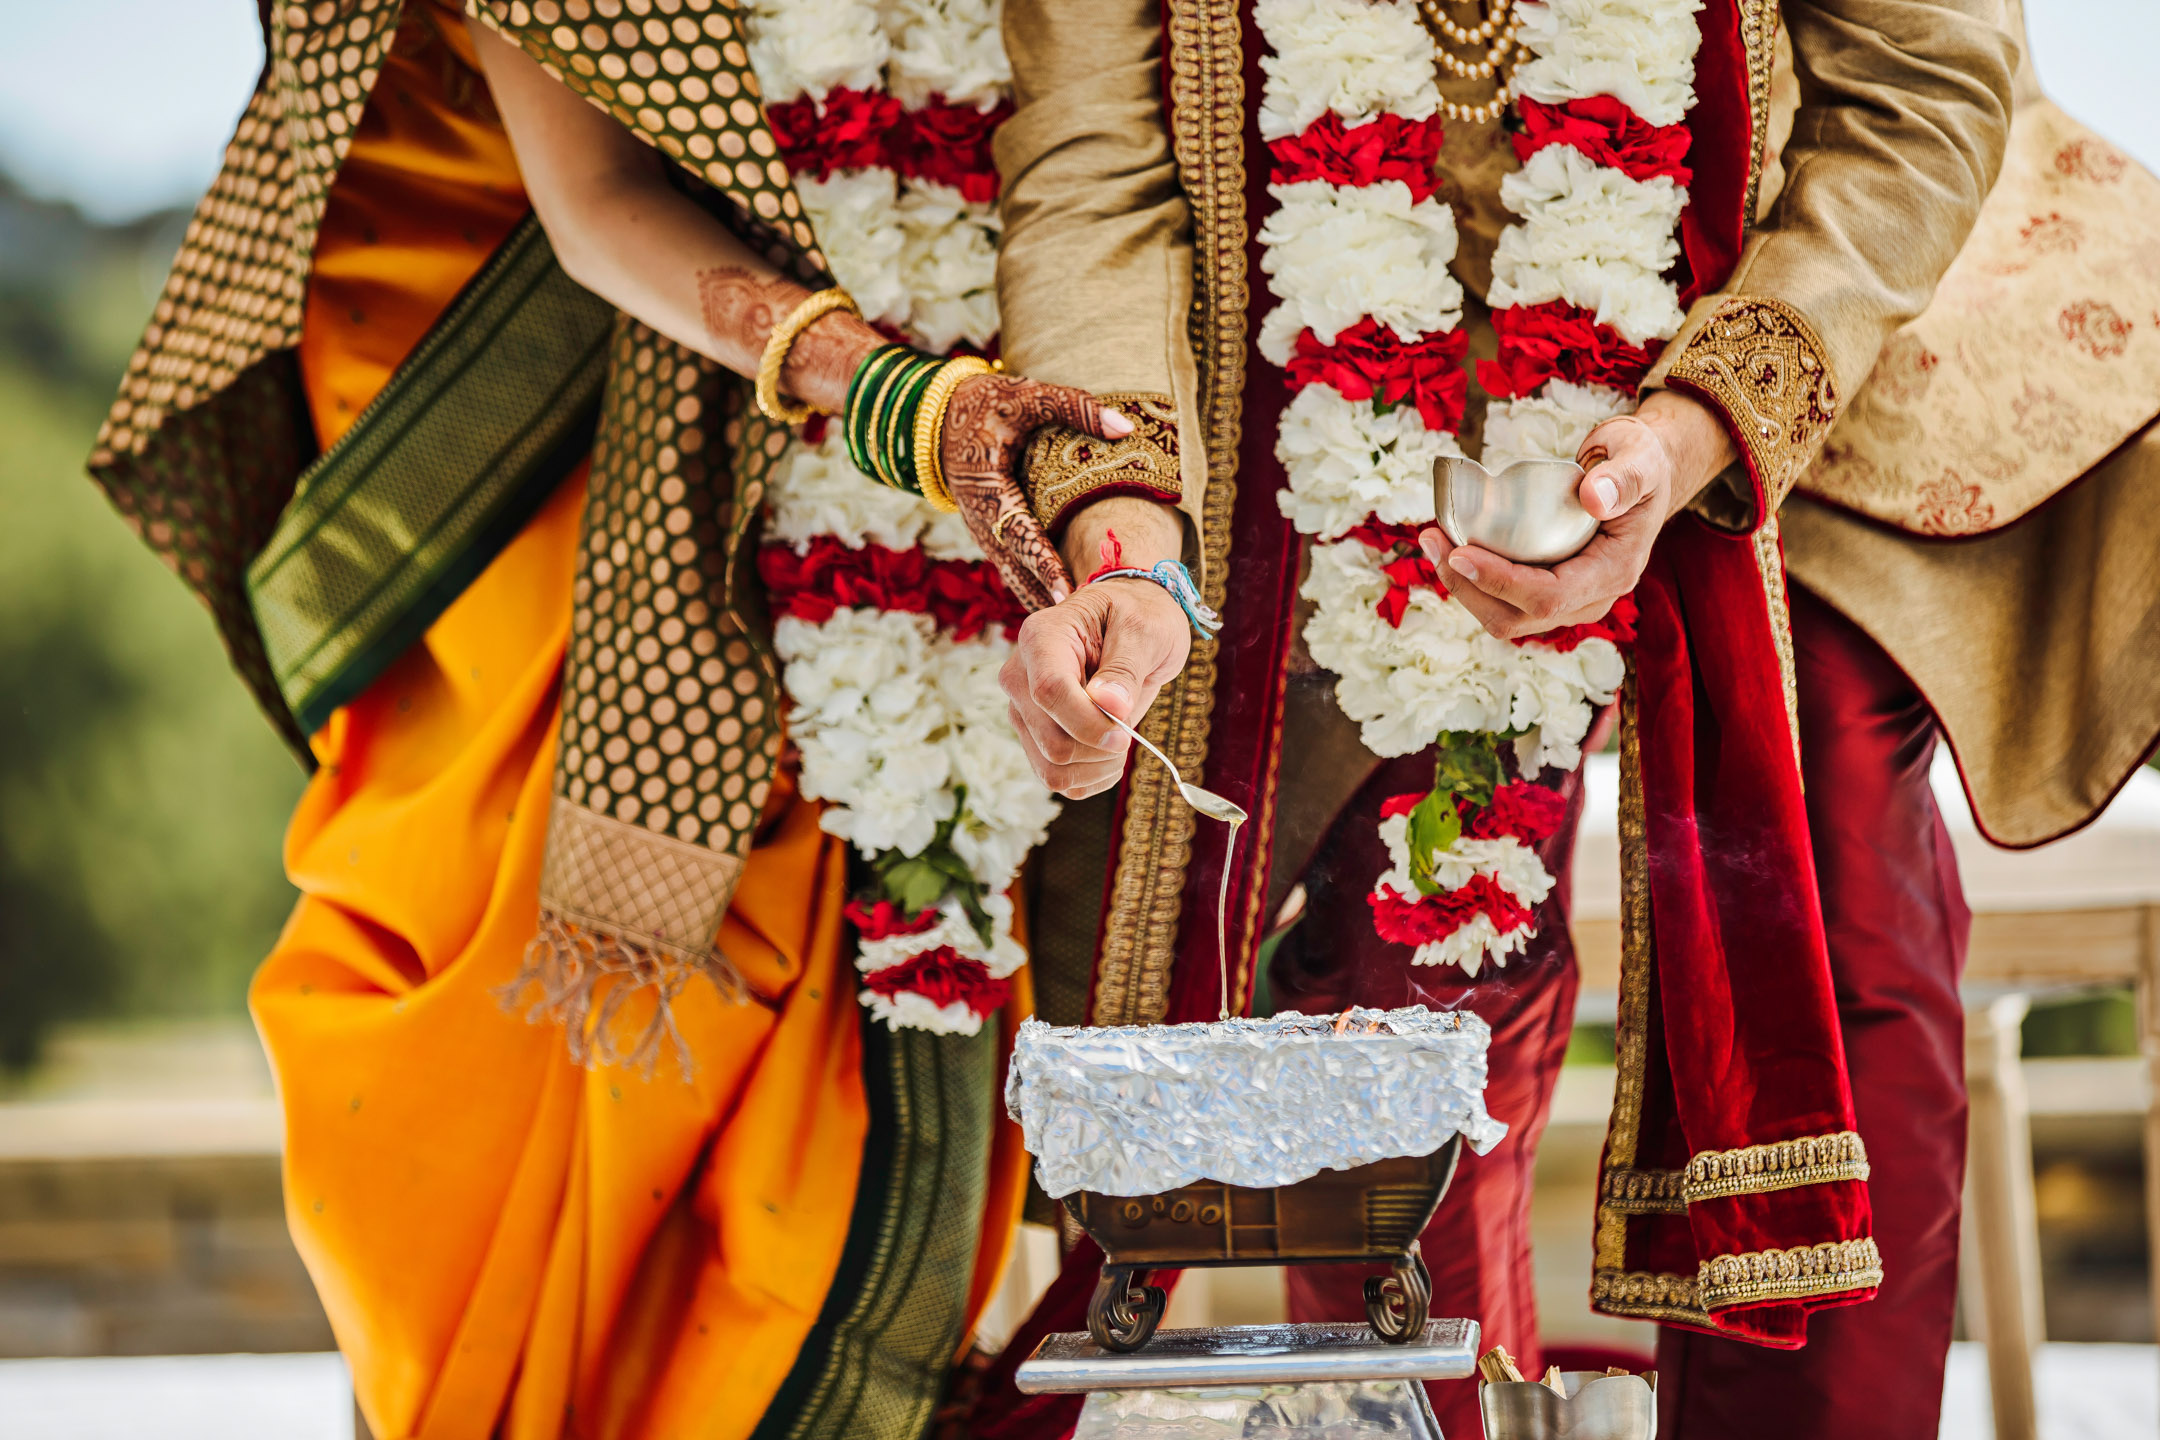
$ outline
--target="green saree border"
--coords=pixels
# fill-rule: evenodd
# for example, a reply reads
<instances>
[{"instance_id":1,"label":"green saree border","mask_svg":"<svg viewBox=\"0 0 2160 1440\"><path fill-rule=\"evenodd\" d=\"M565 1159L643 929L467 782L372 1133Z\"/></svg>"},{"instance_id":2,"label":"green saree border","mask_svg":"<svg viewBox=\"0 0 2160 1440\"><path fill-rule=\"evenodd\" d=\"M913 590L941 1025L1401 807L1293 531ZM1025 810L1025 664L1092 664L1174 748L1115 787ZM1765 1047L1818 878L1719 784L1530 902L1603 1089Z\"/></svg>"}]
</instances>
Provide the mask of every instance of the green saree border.
<instances>
[{"instance_id":1,"label":"green saree border","mask_svg":"<svg viewBox=\"0 0 2160 1440\"><path fill-rule=\"evenodd\" d=\"M528 216L461 293L347 434L306 471L268 544L247 569L248 594L279 689L304 733L313 731L363 690L452 603L592 447L614 310L563 273L536 219Z\"/></svg>"},{"instance_id":2,"label":"green saree border","mask_svg":"<svg viewBox=\"0 0 2160 1440\"><path fill-rule=\"evenodd\" d=\"M987 1193L998 1041L994 1023L970 1037L891 1029L865 1011L862 1020L864 1080L870 1118L861 1179L842 1257L822 1312L751 1440L918 1440L930 1427L959 1349Z\"/></svg>"}]
</instances>

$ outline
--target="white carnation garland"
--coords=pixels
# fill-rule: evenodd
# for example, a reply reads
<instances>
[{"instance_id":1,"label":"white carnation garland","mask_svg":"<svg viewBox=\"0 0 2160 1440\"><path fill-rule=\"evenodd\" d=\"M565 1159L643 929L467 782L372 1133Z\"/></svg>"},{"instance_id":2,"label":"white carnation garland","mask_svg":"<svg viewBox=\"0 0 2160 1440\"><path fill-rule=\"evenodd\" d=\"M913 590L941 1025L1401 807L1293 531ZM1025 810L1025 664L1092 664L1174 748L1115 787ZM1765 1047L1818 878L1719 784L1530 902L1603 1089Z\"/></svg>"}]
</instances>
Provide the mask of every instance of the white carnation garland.
<instances>
[{"instance_id":1,"label":"white carnation garland","mask_svg":"<svg viewBox=\"0 0 2160 1440\"><path fill-rule=\"evenodd\" d=\"M1005 892L1057 809L1012 732L996 676L1011 647L998 625L963 640L924 612L839 607L820 622L784 615L774 626L805 797L828 802L820 822L886 874L907 863L919 903L893 907L903 922L887 935L865 930L856 958L863 1004L887 1025L974 1035L994 1006L876 985L875 976L942 956L999 983L1025 963ZM1000 227L994 202L971 202L950 186L899 175L880 164L796 181L834 275L873 321L902 331L926 351L985 346L996 337L995 252ZM886 90L911 112L938 101L989 110L1011 89L996 0L759 0L752 6L753 60L769 103L822 98L835 89ZM766 541L805 555L821 543L919 553L928 561L985 561L961 519L856 471L835 424L815 443L797 438L768 481Z\"/></svg>"},{"instance_id":2,"label":"white carnation garland","mask_svg":"<svg viewBox=\"0 0 2160 1440\"><path fill-rule=\"evenodd\" d=\"M1554 883L1524 837L1469 833L1505 821L1497 747L1508 739L1522 780L1577 767L1588 726L1625 676L1619 648L1604 636L1515 644L1497 640L1430 579L1404 587L1388 571L1418 562L1389 528L1433 523L1432 461L1459 451L1453 434L1429 428L1416 406L1347 398L1325 381L1308 381L1282 414L1276 451L1287 472L1280 508L1311 544L1304 639L1315 661L1338 674L1337 699L1377 756L1410 755L1442 741L1442 777L1414 811L1389 815L1380 829L1394 862L1374 888L1376 918L1391 906L1417 964L1457 964L1470 974L1519 952L1535 932L1529 914ZM1417 200L1400 179L1287 179L1269 187L1277 206L1261 229L1262 266L1280 303L1262 322L1260 349L1273 364L1290 367L1304 331L1323 348L1368 319L1404 345L1455 329L1462 290L1447 270L1456 249L1452 214L1438 198ZM1490 302L1497 308L1561 299L1594 312L1633 344L1670 337L1681 323L1675 290L1661 275L1677 253L1676 226L1687 195L1668 176L1640 182L1565 145L1548 144L1502 184L1502 201L1522 219L1501 236ZM1441 110L1430 37L1412 0L1259 0L1254 16L1268 47L1259 126L1264 140L1325 146L1327 127L1429 121ZM1520 92L1550 103L1609 93L1657 126L1677 123L1691 105L1697 0L1557 0L1519 5L1532 58L1519 71ZM1627 394L1555 378L1528 398L1495 401L1486 415L1484 461L1496 470L1526 455L1573 455L1597 421L1633 408ZM1483 753L1493 766L1448 789L1447 774Z\"/></svg>"}]
</instances>

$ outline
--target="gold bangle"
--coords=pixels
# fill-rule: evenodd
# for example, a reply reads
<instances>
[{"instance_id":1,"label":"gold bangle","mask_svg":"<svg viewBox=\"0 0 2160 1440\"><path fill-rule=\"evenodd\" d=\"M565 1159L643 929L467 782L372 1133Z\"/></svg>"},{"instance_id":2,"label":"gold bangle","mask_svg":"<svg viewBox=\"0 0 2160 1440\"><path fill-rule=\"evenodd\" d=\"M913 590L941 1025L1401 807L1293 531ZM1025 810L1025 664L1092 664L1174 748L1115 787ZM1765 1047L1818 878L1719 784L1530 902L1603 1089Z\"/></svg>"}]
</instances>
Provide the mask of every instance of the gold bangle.
<instances>
[{"instance_id":1,"label":"gold bangle","mask_svg":"<svg viewBox=\"0 0 2160 1440\"><path fill-rule=\"evenodd\" d=\"M977 356L959 356L944 363L925 392L915 420L914 449L916 478L924 499L939 511L950 512L959 508L943 478L941 450L944 418L954 392L965 379L994 372L993 364Z\"/></svg>"},{"instance_id":2,"label":"gold bangle","mask_svg":"<svg viewBox=\"0 0 2160 1440\"><path fill-rule=\"evenodd\" d=\"M761 357L755 384L755 400L761 413L772 420L793 426L806 422L815 412L814 407L789 400L780 394L780 375L793 347L804 330L828 313L842 309L861 318L858 304L844 289L833 287L811 294L773 329Z\"/></svg>"}]
</instances>

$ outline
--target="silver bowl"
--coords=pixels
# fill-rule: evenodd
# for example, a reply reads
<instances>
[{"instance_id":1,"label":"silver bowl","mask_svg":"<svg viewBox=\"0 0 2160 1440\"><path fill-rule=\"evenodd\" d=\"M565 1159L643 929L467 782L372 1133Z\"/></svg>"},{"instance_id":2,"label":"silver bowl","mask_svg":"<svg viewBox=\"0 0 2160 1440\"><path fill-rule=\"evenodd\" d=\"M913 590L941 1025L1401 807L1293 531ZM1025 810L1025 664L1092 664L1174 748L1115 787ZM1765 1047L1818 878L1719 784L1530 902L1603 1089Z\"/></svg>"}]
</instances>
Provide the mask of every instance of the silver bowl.
<instances>
[{"instance_id":1,"label":"silver bowl","mask_svg":"<svg viewBox=\"0 0 2160 1440\"><path fill-rule=\"evenodd\" d=\"M1568 1393L1564 1398L1542 1383L1497 1382L1485 1384L1479 1393L1486 1440L1626 1440L1652 1440L1656 1433L1656 1407L1653 1386L1641 1375L1606 1376L1597 1372L1563 1372L1561 1379Z\"/></svg>"},{"instance_id":2,"label":"silver bowl","mask_svg":"<svg viewBox=\"0 0 2160 1440\"><path fill-rule=\"evenodd\" d=\"M1435 506L1440 528L1455 545L1473 544L1521 564L1553 565L1578 553L1590 542L1600 524L1581 505L1576 492L1586 471L1571 459L1525 459L1514 462L1496 476L1474 459L1442 456L1434 467Z\"/></svg>"}]
</instances>

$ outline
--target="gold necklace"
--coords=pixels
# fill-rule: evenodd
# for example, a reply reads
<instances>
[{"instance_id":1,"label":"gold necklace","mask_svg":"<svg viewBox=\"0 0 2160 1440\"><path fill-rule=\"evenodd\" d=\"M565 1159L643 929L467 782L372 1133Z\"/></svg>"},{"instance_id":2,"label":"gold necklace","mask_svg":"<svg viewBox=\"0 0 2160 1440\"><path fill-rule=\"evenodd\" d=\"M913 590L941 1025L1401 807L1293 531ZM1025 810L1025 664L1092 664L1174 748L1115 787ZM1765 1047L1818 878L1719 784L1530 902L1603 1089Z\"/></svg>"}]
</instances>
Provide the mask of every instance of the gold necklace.
<instances>
[{"instance_id":1,"label":"gold necklace","mask_svg":"<svg viewBox=\"0 0 2160 1440\"><path fill-rule=\"evenodd\" d=\"M1444 10L1444 0L1418 0L1419 8L1433 37L1435 59L1443 73L1460 80L1498 80L1494 95L1483 104L1467 105L1443 99L1442 112L1448 120L1485 124L1501 118L1512 98L1512 78L1515 69L1528 52L1520 42L1521 19L1515 12L1514 0L1503 0L1497 9L1488 9L1476 27L1460 26ZM1446 47L1448 43L1468 47L1488 46L1482 59L1464 60Z\"/></svg>"}]
</instances>

